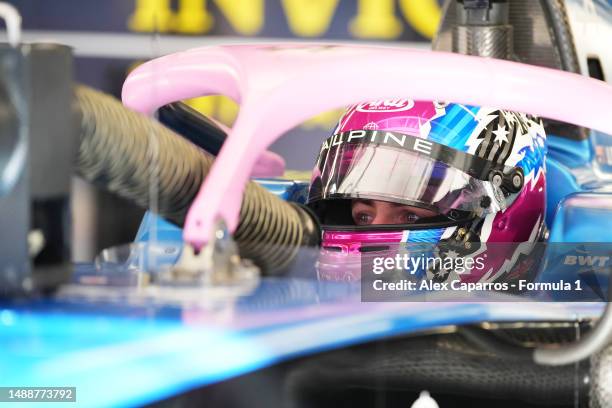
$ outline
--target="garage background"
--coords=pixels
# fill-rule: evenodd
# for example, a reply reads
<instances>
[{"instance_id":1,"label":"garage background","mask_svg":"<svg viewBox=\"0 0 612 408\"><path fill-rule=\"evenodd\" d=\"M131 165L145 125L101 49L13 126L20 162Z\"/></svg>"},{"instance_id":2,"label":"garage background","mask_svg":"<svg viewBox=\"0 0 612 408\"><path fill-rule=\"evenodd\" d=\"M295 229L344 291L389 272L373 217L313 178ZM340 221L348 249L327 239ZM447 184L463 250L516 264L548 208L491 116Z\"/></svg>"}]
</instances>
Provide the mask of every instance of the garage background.
<instances>
[{"instance_id":1,"label":"garage background","mask_svg":"<svg viewBox=\"0 0 612 408\"><path fill-rule=\"evenodd\" d=\"M441 1L435 0L103 0L11 0L23 16L24 41L50 41L70 45L74 48L76 80L120 97L122 85L128 72L142 62L169 53L208 45L270 41L321 41L379 43L426 48L436 29L441 11ZM74 210L74 261L91 261L102 248L132 241L143 213L130 204L75 179ZM341 111L332 111L318 115L276 142L270 149L286 158L288 169L308 171L314 163L321 141L332 129ZM221 95L186 101L202 112L231 126L238 110L234 102Z\"/></svg>"}]
</instances>

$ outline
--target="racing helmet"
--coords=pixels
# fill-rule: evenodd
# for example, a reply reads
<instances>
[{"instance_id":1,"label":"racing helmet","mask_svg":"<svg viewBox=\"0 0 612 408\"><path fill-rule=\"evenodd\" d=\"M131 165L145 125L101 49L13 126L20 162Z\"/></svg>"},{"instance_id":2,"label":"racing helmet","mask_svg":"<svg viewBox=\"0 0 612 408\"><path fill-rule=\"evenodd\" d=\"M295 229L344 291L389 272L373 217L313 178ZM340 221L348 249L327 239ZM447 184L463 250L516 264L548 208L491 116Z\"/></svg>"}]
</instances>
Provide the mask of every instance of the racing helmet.
<instances>
[{"instance_id":1,"label":"racing helmet","mask_svg":"<svg viewBox=\"0 0 612 408\"><path fill-rule=\"evenodd\" d=\"M320 219L323 229L322 248L317 268L322 279L345 280L359 279L360 256L389 248L388 243L428 243L449 242L462 244L459 254L463 256L486 250L486 243L517 243L489 258L486 268L457 276L451 271L425 271L431 279L445 280L454 275L465 281L494 281L510 273L517 262L530 253L530 244L540 240L545 232L545 132L541 120L531 115L492 108L440 102L395 99L373 101L355 104L344 113L332 135L323 142L312 177L307 203ZM359 212L359 207L373 207L375 202L395 214L381 223L371 223L373 216Z\"/></svg>"}]
</instances>

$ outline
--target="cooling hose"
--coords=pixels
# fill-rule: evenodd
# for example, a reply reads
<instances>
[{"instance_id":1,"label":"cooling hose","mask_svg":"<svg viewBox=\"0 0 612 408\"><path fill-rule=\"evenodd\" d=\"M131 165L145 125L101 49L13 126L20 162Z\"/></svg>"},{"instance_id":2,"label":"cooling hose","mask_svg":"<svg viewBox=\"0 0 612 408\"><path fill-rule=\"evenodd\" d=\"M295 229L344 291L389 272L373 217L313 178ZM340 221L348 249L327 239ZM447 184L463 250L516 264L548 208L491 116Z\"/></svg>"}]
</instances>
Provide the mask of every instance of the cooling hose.
<instances>
[{"instance_id":1,"label":"cooling hose","mask_svg":"<svg viewBox=\"0 0 612 408\"><path fill-rule=\"evenodd\" d=\"M608 285L608 298L603 312L593 329L586 333L581 339L569 344L554 348L542 347L535 349L533 356L536 363L544 365L556 366L574 364L593 355L612 343L612 308L609 303L612 298L612 285Z\"/></svg>"},{"instance_id":2,"label":"cooling hose","mask_svg":"<svg viewBox=\"0 0 612 408\"><path fill-rule=\"evenodd\" d=\"M574 73L580 73L580 68L569 20L564 1L560 0L543 0L541 3L551 31L557 44L557 48L561 64L561 68L566 71Z\"/></svg>"},{"instance_id":3,"label":"cooling hose","mask_svg":"<svg viewBox=\"0 0 612 408\"><path fill-rule=\"evenodd\" d=\"M591 356L590 396L589 407L592 408L604 408L612 406L612 344L609 344L608 346L597 353Z\"/></svg>"},{"instance_id":4,"label":"cooling hose","mask_svg":"<svg viewBox=\"0 0 612 408\"><path fill-rule=\"evenodd\" d=\"M77 86L75 90L76 109L79 119L80 142L76 166L77 173L90 182L135 203L145 209L150 209L178 226L182 226L190 206L196 196L214 161L213 157L153 119L127 109L113 97L84 86ZM286 272L294 261L301 247L316 247L321 237L320 228L314 216L305 207L283 201L254 182L249 182L245 189L238 226L234 236L241 256L253 260L262 270L264 274L277 275Z\"/></svg>"}]
</instances>

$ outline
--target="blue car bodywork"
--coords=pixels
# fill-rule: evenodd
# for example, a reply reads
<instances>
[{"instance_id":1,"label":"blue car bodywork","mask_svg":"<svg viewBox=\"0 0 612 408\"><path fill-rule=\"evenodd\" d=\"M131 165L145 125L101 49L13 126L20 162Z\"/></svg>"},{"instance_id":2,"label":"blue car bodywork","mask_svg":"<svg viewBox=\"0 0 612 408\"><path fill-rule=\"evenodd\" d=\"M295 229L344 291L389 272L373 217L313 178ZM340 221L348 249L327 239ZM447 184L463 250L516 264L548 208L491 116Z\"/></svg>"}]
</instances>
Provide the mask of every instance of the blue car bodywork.
<instances>
[{"instance_id":1,"label":"blue car bodywork","mask_svg":"<svg viewBox=\"0 0 612 408\"><path fill-rule=\"evenodd\" d=\"M0 302L0 387L76 387L76 403L53 403L57 407L75 407L140 406L251 372L288 360L375 340L429 331L433 329L487 322L575 322L599 317L605 304L601 301L608 285L608 277L602 273L585 273L579 277L584 283L586 302L520 302L511 304L472 297L465 302L361 303L359 283L319 281L315 279L265 278L247 292L210 304L143 299L135 300L126 293L114 290L68 292L52 298L4 300ZM612 136L592 132L586 140L576 140L550 135L547 139L547 204L546 223L550 232L548 241L556 243L612 243ZM138 245L163 244L154 262L173 264L178 259L182 245L182 229L148 212L143 219L135 240ZM575 270L563 266L564 253L549 245L544 256L544 267L536 279L540 282L577 279ZM309 183L275 179L256 180L284 200L304 202ZM74 280L97 274L96 264L77 264L74 271ZM137 277L118 270L116 285L132 285ZM608 17L611 1L594 0L594 6ZM210 293L194 295L206 298Z\"/></svg>"}]
</instances>

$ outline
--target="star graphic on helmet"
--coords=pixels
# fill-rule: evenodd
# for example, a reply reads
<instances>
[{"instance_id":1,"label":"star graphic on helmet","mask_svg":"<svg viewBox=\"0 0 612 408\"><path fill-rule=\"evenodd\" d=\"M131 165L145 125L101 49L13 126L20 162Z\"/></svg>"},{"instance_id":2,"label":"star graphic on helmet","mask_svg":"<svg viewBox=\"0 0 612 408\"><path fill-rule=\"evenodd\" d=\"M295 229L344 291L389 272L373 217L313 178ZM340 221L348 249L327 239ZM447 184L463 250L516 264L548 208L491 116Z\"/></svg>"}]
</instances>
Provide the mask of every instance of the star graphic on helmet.
<instances>
[{"instance_id":1,"label":"star graphic on helmet","mask_svg":"<svg viewBox=\"0 0 612 408\"><path fill-rule=\"evenodd\" d=\"M501 111L502 114L507 123L511 125L517 122L517 120L516 116L513 112L505 111Z\"/></svg>"},{"instance_id":2,"label":"star graphic on helmet","mask_svg":"<svg viewBox=\"0 0 612 408\"><path fill-rule=\"evenodd\" d=\"M497 130L496 130L491 133L495 134L495 138L494 142L496 142L500 144L500 146L502 142L508 143L507 135L510 133L506 130L505 124L504 126L499 126L499 124Z\"/></svg>"},{"instance_id":3,"label":"star graphic on helmet","mask_svg":"<svg viewBox=\"0 0 612 408\"><path fill-rule=\"evenodd\" d=\"M530 120L529 123L529 130L530 132L534 132L539 135L545 135L546 133L545 129L541 120L537 121L538 120Z\"/></svg>"}]
</instances>

